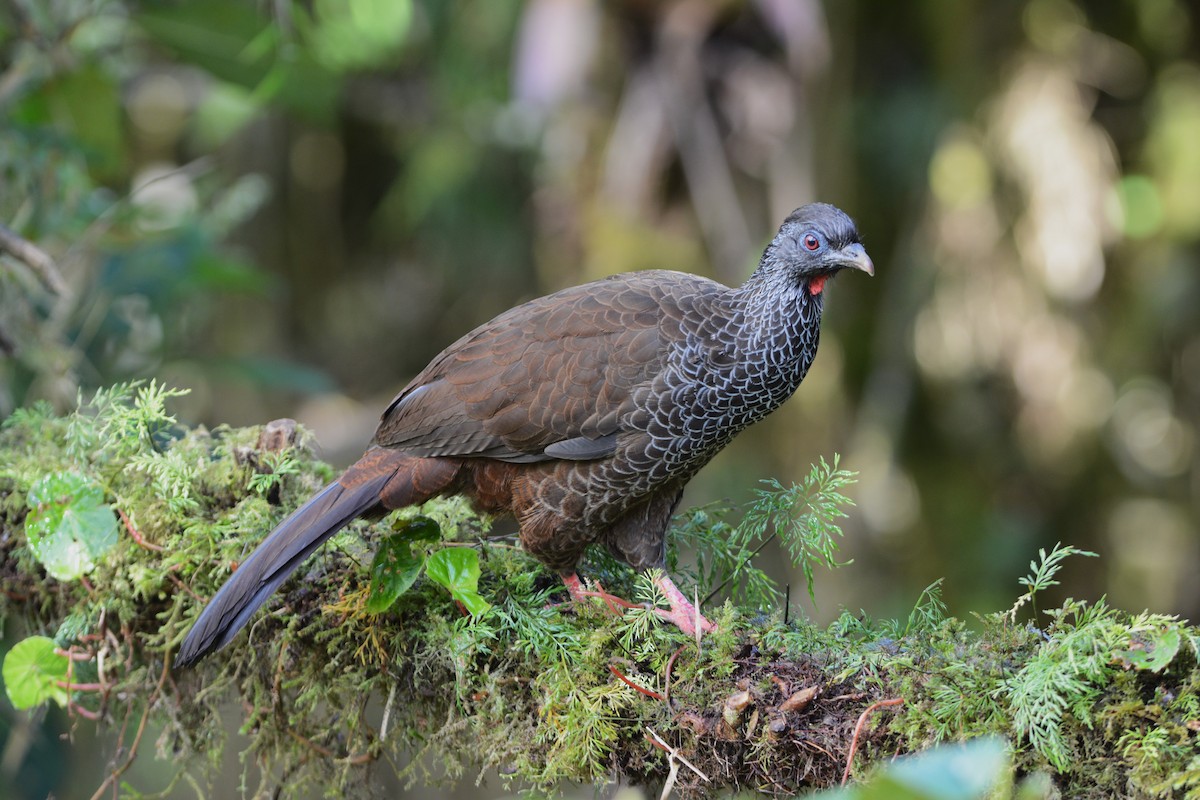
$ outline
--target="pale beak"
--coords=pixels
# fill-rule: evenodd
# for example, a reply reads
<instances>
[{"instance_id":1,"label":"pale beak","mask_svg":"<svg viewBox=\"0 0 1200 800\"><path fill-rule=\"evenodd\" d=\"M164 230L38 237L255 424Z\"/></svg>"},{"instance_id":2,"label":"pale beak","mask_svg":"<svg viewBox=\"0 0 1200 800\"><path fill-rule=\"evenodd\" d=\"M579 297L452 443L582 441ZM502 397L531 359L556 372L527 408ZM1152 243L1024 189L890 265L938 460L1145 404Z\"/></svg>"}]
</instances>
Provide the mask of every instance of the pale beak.
<instances>
[{"instance_id":1,"label":"pale beak","mask_svg":"<svg viewBox=\"0 0 1200 800\"><path fill-rule=\"evenodd\" d=\"M843 267L859 270L870 276L874 276L874 266L872 260L867 254L862 244L858 243L851 243L840 250L841 263Z\"/></svg>"}]
</instances>

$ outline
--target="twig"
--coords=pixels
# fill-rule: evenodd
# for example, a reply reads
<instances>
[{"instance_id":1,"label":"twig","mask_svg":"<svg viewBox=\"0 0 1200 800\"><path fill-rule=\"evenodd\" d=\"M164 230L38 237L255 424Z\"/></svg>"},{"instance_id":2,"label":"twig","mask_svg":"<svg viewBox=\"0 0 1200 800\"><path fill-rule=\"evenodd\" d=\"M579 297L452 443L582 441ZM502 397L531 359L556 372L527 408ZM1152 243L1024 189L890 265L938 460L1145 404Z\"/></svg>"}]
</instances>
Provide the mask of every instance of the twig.
<instances>
[{"instance_id":1,"label":"twig","mask_svg":"<svg viewBox=\"0 0 1200 800\"><path fill-rule=\"evenodd\" d=\"M205 600L170 571L165 573L167 577L177 585L177 586L196 600L201 603L205 603ZM162 548L154 548L158 550Z\"/></svg>"},{"instance_id":2,"label":"twig","mask_svg":"<svg viewBox=\"0 0 1200 800\"><path fill-rule=\"evenodd\" d=\"M102 640L97 651L97 670L99 682L103 684L107 683L105 668L105 656L107 648Z\"/></svg>"},{"instance_id":3,"label":"twig","mask_svg":"<svg viewBox=\"0 0 1200 800\"><path fill-rule=\"evenodd\" d=\"M867 707L860 716L855 726L847 758L846 765L841 784L845 785L849 780L853 759L856 753L861 733L870 714L883 707L899 705L905 703L903 697L879 701Z\"/></svg>"},{"instance_id":4,"label":"twig","mask_svg":"<svg viewBox=\"0 0 1200 800\"><path fill-rule=\"evenodd\" d=\"M119 767L113 770L92 796L91 800L98 800L111 784L115 789L117 780L132 764L137 755L139 745L144 732L151 708L160 694L169 673L170 659L164 656L163 667L159 680L153 692L147 700L133 741L129 749L129 755L126 761Z\"/></svg>"},{"instance_id":5,"label":"twig","mask_svg":"<svg viewBox=\"0 0 1200 800\"><path fill-rule=\"evenodd\" d=\"M100 720L101 716L99 712L92 711L72 701L68 701L68 708L71 713L76 714L90 721L95 722Z\"/></svg>"},{"instance_id":6,"label":"twig","mask_svg":"<svg viewBox=\"0 0 1200 800\"><path fill-rule=\"evenodd\" d=\"M69 680L65 681L55 681L57 687L71 691L102 691L106 688L104 684L100 683L73 683Z\"/></svg>"},{"instance_id":7,"label":"twig","mask_svg":"<svg viewBox=\"0 0 1200 800\"><path fill-rule=\"evenodd\" d=\"M673 790L678 777L679 769L679 760L669 753L668 757L669 773L667 778L664 783L659 800L668 800Z\"/></svg>"},{"instance_id":8,"label":"twig","mask_svg":"<svg viewBox=\"0 0 1200 800\"><path fill-rule=\"evenodd\" d=\"M836 761L835 755L828 750L809 739L796 740L802 745L814 749L829 757L829 760Z\"/></svg>"},{"instance_id":9,"label":"twig","mask_svg":"<svg viewBox=\"0 0 1200 800\"><path fill-rule=\"evenodd\" d=\"M100 693L100 708L96 711L92 711L77 703L68 696L67 705L68 711L73 714L77 714L93 722L100 721L107 706L107 701L110 688L105 679L103 668L103 656L102 652L98 654L99 662L99 682L78 684L74 683L74 666L77 661L90 660L90 656L69 651L62 651L56 647L56 652L69 657L66 681L56 681L57 686L68 691L94 691Z\"/></svg>"},{"instance_id":10,"label":"twig","mask_svg":"<svg viewBox=\"0 0 1200 800\"><path fill-rule=\"evenodd\" d=\"M284 670L285 657L288 650L288 641L285 639L280 647L276 662L271 690L273 705L277 708L281 707L281 701L282 693L281 689Z\"/></svg>"},{"instance_id":11,"label":"twig","mask_svg":"<svg viewBox=\"0 0 1200 800\"><path fill-rule=\"evenodd\" d=\"M55 648L54 653L60 656L65 657L72 661L89 661L94 657L93 654L86 652L80 652L68 649Z\"/></svg>"},{"instance_id":12,"label":"twig","mask_svg":"<svg viewBox=\"0 0 1200 800\"><path fill-rule=\"evenodd\" d=\"M664 671L664 699L670 705L670 698L671 682L673 666L676 660L686 647L686 645L680 645L669 658Z\"/></svg>"},{"instance_id":13,"label":"twig","mask_svg":"<svg viewBox=\"0 0 1200 800\"><path fill-rule=\"evenodd\" d=\"M609 669L612 674L629 686L640 693L658 700L665 702L666 698L661 694L652 690L647 689L635 683L627 677L616 667L610 664Z\"/></svg>"},{"instance_id":14,"label":"twig","mask_svg":"<svg viewBox=\"0 0 1200 800\"><path fill-rule=\"evenodd\" d=\"M380 741L385 741L387 737L389 723L398 684L394 681L390 688L381 725L380 736Z\"/></svg>"},{"instance_id":15,"label":"twig","mask_svg":"<svg viewBox=\"0 0 1200 800\"><path fill-rule=\"evenodd\" d=\"M706 782L710 782L709 777L679 753L678 750L667 743L651 728L647 728L648 736L646 737L652 744L668 753L671 759L676 759L685 766Z\"/></svg>"},{"instance_id":16,"label":"twig","mask_svg":"<svg viewBox=\"0 0 1200 800\"><path fill-rule=\"evenodd\" d=\"M323 756L332 760L341 761L353 765L363 764L374 760L375 756L368 752L344 756L339 756L331 750L314 742L289 728L288 733L297 741L307 746L314 751Z\"/></svg>"},{"instance_id":17,"label":"twig","mask_svg":"<svg viewBox=\"0 0 1200 800\"><path fill-rule=\"evenodd\" d=\"M109 221L120 209L128 207L140 193L157 184L179 175L194 177L201 175L210 170L215 162L214 157L206 155L159 174L131 189L127 194L111 203L92 220L80 235L76 236L62 257L63 262L70 262L74 255L92 246L96 239L110 228Z\"/></svg>"},{"instance_id":18,"label":"twig","mask_svg":"<svg viewBox=\"0 0 1200 800\"><path fill-rule=\"evenodd\" d=\"M7 253L24 264L32 270L46 288L57 295L64 296L68 294L68 288L54 260L44 251L6 226L0 224L0 251Z\"/></svg>"},{"instance_id":19,"label":"twig","mask_svg":"<svg viewBox=\"0 0 1200 800\"><path fill-rule=\"evenodd\" d=\"M128 515L122 509L117 509L118 514L130 535L137 544L146 549L158 552L162 552L166 549L156 544L147 541L132 523Z\"/></svg>"},{"instance_id":20,"label":"twig","mask_svg":"<svg viewBox=\"0 0 1200 800\"><path fill-rule=\"evenodd\" d=\"M659 29L654 68L654 87L665 113L700 228L719 274L728 281L739 269L743 255L750 247L753 240L738 196L732 167L722 142L722 134L711 101L706 92L701 52L710 30L715 24L715 6L702 3L678 3L671 6L673 12L664 15Z\"/></svg>"}]
</instances>

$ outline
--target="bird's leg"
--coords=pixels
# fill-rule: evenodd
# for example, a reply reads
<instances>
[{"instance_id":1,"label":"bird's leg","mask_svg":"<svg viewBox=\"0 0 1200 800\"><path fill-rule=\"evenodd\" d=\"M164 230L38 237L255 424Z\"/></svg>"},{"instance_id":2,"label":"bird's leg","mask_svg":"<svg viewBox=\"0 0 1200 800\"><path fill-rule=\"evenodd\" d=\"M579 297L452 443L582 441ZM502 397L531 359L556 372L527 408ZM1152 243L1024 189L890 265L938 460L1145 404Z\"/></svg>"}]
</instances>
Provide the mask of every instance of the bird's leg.
<instances>
[{"instance_id":1,"label":"bird's leg","mask_svg":"<svg viewBox=\"0 0 1200 800\"><path fill-rule=\"evenodd\" d=\"M587 591L577 573L572 573L562 576L562 580L568 591L572 599L577 602L582 602L587 596Z\"/></svg>"},{"instance_id":2,"label":"bird's leg","mask_svg":"<svg viewBox=\"0 0 1200 800\"><path fill-rule=\"evenodd\" d=\"M699 611L682 593L665 573L661 573L654 581L670 605L670 610L656 609L656 614L675 625L689 636L695 636L698 628L701 634L712 630L715 626L702 616Z\"/></svg>"}]
</instances>

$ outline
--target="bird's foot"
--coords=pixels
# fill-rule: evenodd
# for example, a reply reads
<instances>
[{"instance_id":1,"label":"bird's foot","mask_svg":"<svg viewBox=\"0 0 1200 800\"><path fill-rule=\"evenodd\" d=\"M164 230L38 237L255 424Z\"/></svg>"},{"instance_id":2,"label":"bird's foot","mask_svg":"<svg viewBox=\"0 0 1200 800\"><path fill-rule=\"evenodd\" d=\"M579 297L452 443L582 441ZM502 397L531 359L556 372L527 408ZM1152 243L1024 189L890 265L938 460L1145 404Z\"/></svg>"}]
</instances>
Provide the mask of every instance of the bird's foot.
<instances>
[{"instance_id":1,"label":"bird's foot","mask_svg":"<svg viewBox=\"0 0 1200 800\"><path fill-rule=\"evenodd\" d=\"M662 619L673 624L689 636L699 637L716 627L702 615L696 606L691 603L667 576L663 575L656 580L656 584L670 605L669 609L654 608L654 612ZM596 598L603 600L613 614L621 614L623 609L643 607L639 605L604 591L602 586L597 583L595 590L587 589L577 574L572 573L561 578L573 601L579 603L589 599Z\"/></svg>"},{"instance_id":2,"label":"bird's foot","mask_svg":"<svg viewBox=\"0 0 1200 800\"><path fill-rule=\"evenodd\" d=\"M596 584L597 590L590 590L585 587L577 574L573 573L562 577L562 579L573 601L581 603L590 598L597 598L603 600L613 614L620 614L622 608L636 608L638 605L617 596L605 592L600 584Z\"/></svg>"},{"instance_id":3,"label":"bird's foot","mask_svg":"<svg viewBox=\"0 0 1200 800\"><path fill-rule=\"evenodd\" d=\"M675 625L688 636L694 636L698 640L703 634L713 630L715 626L702 615L697 607L691 603L667 576L664 574L656 580L656 584L670 605L670 609L656 609L656 613L663 619Z\"/></svg>"},{"instance_id":4,"label":"bird's foot","mask_svg":"<svg viewBox=\"0 0 1200 800\"><path fill-rule=\"evenodd\" d=\"M693 605L689 602L686 607L667 609L654 609L655 613L662 619L673 624L689 637L700 638L705 633L709 632L715 628L714 624L701 615Z\"/></svg>"}]
</instances>

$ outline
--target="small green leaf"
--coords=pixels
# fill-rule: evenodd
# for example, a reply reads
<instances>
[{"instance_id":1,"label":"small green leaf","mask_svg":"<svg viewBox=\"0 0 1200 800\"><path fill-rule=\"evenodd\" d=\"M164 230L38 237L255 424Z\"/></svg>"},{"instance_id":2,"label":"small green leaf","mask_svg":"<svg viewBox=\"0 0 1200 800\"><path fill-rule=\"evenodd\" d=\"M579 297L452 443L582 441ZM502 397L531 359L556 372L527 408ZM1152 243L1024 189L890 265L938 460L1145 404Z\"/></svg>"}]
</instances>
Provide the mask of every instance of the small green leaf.
<instances>
[{"instance_id":1,"label":"small green leaf","mask_svg":"<svg viewBox=\"0 0 1200 800\"><path fill-rule=\"evenodd\" d=\"M394 533L405 541L411 542L426 541L438 541L441 537L441 529L437 522L428 516L419 515L410 518L399 520L393 526Z\"/></svg>"},{"instance_id":2,"label":"small green leaf","mask_svg":"<svg viewBox=\"0 0 1200 800\"><path fill-rule=\"evenodd\" d=\"M16 709L30 708L51 700L62 706L67 705L68 691L57 684L67 680L69 662L66 657L55 653L55 642L48 637L34 636L19 642L5 656L2 669L3 680L8 698Z\"/></svg>"},{"instance_id":3,"label":"small green leaf","mask_svg":"<svg viewBox=\"0 0 1200 800\"><path fill-rule=\"evenodd\" d=\"M1117 660L1125 667L1145 671L1160 672L1168 666L1180 649L1182 639L1178 628L1171 628L1161 631L1156 631L1150 641L1127 650L1119 650L1114 653Z\"/></svg>"},{"instance_id":4,"label":"small green leaf","mask_svg":"<svg viewBox=\"0 0 1200 800\"><path fill-rule=\"evenodd\" d=\"M426 572L429 578L449 589L453 597L460 602L474 616L478 616L486 612L491 606L477 591L480 574L479 559L476 551L466 547L448 547L430 555L426 563Z\"/></svg>"},{"instance_id":5,"label":"small green leaf","mask_svg":"<svg viewBox=\"0 0 1200 800\"><path fill-rule=\"evenodd\" d=\"M27 503L31 511L25 522L25 532L34 555L54 578L66 581L75 580L93 569L96 561L117 543L117 525L112 509L104 500L102 490L81 474L69 471L47 475L35 483L28 494Z\"/></svg>"},{"instance_id":6,"label":"small green leaf","mask_svg":"<svg viewBox=\"0 0 1200 800\"><path fill-rule=\"evenodd\" d=\"M370 568L370 592L366 604L366 610L371 613L381 613L389 608L397 598L411 587L419 575L424 562L424 553L415 554L408 538L403 533L387 537L380 545L375 555Z\"/></svg>"}]
</instances>

